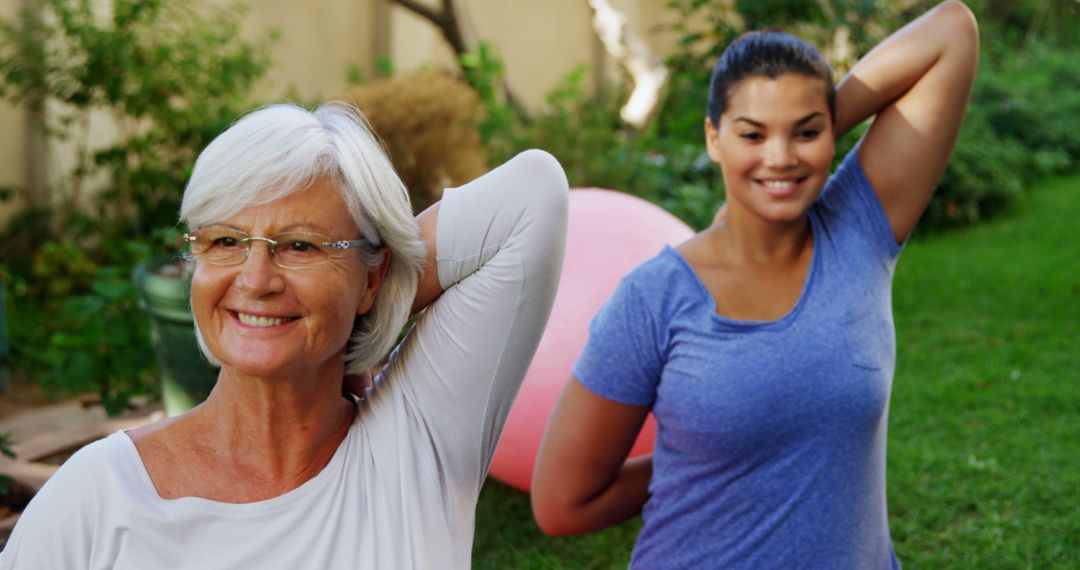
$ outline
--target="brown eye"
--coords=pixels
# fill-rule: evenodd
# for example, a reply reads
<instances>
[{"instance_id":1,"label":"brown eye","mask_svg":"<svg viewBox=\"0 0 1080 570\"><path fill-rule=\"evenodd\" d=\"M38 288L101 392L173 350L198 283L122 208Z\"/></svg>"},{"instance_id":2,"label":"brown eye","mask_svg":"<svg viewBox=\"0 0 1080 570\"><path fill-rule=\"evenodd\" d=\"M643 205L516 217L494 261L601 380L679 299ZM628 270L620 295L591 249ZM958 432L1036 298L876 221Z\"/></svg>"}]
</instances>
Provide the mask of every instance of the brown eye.
<instances>
[{"instance_id":1,"label":"brown eye","mask_svg":"<svg viewBox=\"0 0 1080 570\"><path fill-rule=\"evenodd\" d=\"M306 253L316 251L318 248L313 244L309 242L301 240L292 240L285 244L286 248L290 251L300 253Z\"/></svg>"}]
</instances>

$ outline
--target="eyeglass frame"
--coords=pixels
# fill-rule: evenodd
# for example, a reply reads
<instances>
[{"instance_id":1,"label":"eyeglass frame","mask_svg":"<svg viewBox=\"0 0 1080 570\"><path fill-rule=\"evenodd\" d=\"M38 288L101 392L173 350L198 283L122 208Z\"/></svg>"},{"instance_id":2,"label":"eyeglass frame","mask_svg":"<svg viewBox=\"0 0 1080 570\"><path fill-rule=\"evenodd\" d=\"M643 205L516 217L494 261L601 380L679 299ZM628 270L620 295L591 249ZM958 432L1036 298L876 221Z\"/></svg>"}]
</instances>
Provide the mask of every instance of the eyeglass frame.
<instances>
[{"instance_id":1,"label":"eyeglass frame","mask_svg":"<svg viewBox=\"0 0 1080 570\"><path fill-rule=\"evenodd\" d=\"M244 246L244 256L233 263L223 263L206 260L210 265L229 266L239 265L245 262L250 254L252 241L262 241L268 243L268 253L273 263L277 266L284 269L303 269L310 266L290 266L280 265L275 254L277 246L282 242L269 237L251 235L242 230L225 226L216 226L226 228L247 236L237 241ZM317 242L318 245L342 251L349 249L374 245L367 237L353 240L336 240L325 242ZM190 248L192 242L197 241L197 236L193 233L203 228L198 228L191 233L185 232L182 236L183 242ZM198 260L199 256L188 250L181 255L188 261ZM304 234L315 237L327 238L327 236L313 232L284 232L284 234L293 233ZM212 225L207 227L216 227ZM318 263L313 266L322 264Z\"/></svg>"}]
</instances>

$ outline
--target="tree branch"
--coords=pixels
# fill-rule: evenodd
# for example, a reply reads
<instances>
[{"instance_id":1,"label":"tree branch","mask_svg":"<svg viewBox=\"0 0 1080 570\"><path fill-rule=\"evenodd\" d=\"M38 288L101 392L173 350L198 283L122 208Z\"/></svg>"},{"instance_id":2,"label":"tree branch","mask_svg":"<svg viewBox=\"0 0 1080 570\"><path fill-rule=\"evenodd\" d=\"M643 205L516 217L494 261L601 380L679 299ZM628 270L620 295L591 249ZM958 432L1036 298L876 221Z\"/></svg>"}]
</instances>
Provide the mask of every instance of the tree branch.
<instances>
[{"instance_id":1,"label":"tree branch","mask_svg":"<svg viewBox=\"0 0 1080 570\"><path fill-rule=\"evenodd\" d=\"M422 4L414 0L391 0L395 3L430 21L437 26L440 26L442 14L429 7Z\"/></svg>"},{"instance_id":2,"label":"tree branch","mask_svg":"<svg viewBox=\"0 0 1080 570\"><path fill-rule=\"evenodd\" d=\"M427 20L437 28L444 39L452 48L459 64L463 55L471 52L464 38L458 18L455 4L455 0L441 0L441 9L436 10L415 0L387 0L402 7ZM514 95L504 78L501 82L504 96L508 105L521 120L528 121L529 117L523 106Z\"/></svg>"},{"instance_id":3,"label":"tree branch","mask_svg":"<svg viewBox=\"0 0 1080 570\"><path fill-rule=\"evenodd\" d=\"M469 51L460 29L453 0L441 0L441 7L438 11L415 0L390 0L395 3L432 23L451 46L458 58Z\"/></svg>"}]
</instances>

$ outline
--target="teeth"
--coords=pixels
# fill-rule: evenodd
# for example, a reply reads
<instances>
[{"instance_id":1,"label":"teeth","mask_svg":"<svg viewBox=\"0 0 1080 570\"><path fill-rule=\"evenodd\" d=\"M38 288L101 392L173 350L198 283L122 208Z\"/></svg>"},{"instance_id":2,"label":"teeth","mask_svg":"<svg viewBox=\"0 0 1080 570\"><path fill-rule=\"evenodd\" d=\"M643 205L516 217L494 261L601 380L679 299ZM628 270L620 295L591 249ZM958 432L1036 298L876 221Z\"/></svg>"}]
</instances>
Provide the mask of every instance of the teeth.
<instances>
[{"instance_id":1,"label":"teeth","mask_svg":"<svg viewBox=\"0 0 1080 570\"><path fill-rule=\"evenodd\" d=\"M781 188L788 188L794 185L796 183L790 179L786 181L763 181L763 184L768 187L780 189Z\"/></svg>"},{"instance_id":2,"label":"teeth","mask_svg":"<svg viewBox=\"0 0 1080 570\"><path fill-rule=\"evenodd\" d=\"M283 318L276 318L252 315L237 312L239 319L245 325L260 327L267 327L279 325L287 321L289 319Z\"/></svg>"}]
</instances>

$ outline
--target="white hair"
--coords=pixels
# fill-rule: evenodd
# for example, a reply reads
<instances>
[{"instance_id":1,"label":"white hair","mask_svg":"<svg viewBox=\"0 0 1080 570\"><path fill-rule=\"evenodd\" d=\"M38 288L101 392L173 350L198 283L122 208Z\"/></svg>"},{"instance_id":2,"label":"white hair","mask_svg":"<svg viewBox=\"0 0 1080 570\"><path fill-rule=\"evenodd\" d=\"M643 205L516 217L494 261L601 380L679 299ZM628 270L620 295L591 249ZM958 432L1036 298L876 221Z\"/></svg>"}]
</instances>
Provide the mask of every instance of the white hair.
<instances>
[{"instance_id":1,"label":"white hair","mask_svg":"<svg viewBox=\"0 0 1080 570\"><path fill-rule=\"evenodd\" d=\"M197 158L181 204L180 220L193 228L223 221L248 207L269 203L305 189L318 180L327 178L340 192L357 229L376 247L362 249L362 258L368 269L378 268L383 258L381 246L385 246L391 256L389 267L371 310L357 319L346 356L347 372L356 373L372 368L391 349L407 319L426 252L412 214L408 193L359 109L344 103L330 103L311 111L289 104L271 105L249 113L212 141ZM196 323L196 334L202 352L213 364L221 364L209 351Z\"/></svg>"}]
</instances>

